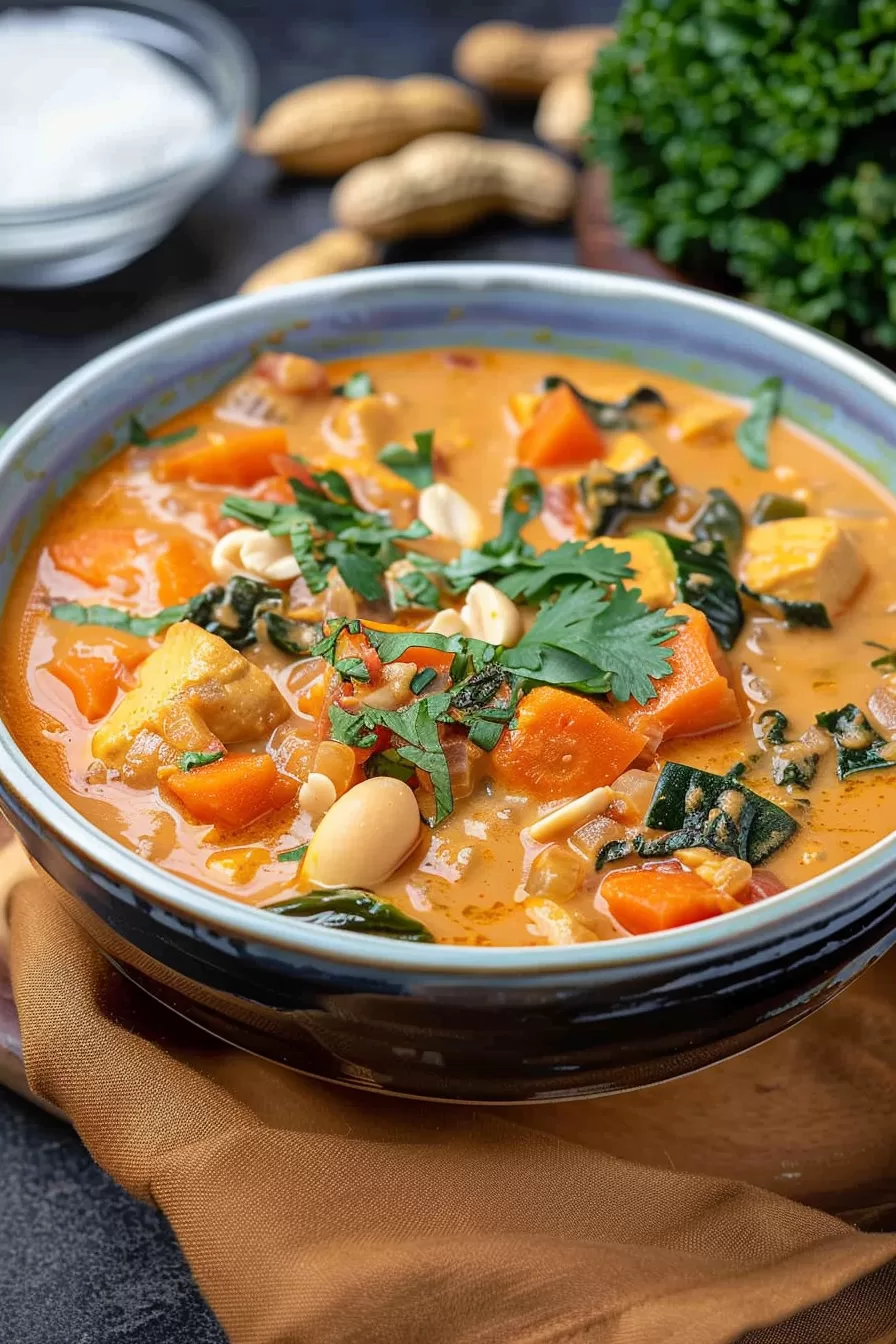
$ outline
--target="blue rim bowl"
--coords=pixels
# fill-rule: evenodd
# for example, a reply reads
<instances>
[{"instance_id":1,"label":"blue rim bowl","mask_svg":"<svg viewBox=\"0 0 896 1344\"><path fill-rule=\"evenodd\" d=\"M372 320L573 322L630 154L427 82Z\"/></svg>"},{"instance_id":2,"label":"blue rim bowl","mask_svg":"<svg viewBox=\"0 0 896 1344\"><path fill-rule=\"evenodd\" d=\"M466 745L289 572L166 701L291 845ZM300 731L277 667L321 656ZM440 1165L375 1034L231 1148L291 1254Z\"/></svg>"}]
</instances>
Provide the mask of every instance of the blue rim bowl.
<instances>
[{"instance_id":1,"label":"blue rim bowl","mask_svg":"<svg viewBox=\"0 0 896 1344\"><path fill-rule=\"evenodd\" d=\"M820 1006L896 940L893 837L797 889L709 922L637 938L556 948L495 948L411 944L305 925L229 901L165 872L101 832L55 794L0 723L0 805L40 866L60 884L62 901L121 969L177 1010L229 1041L319 1076L381 1091L451 1100L508 1102L580 1097L653 1083L712 1063L773 1035ZM847 346L771 314L698 290L615 274L509 264L443 264L384 268L331 277L215 304L175 319L99 357L47 394L6 433L0 446L6 505L0 528L0 602L27 546L62 493L125 444L127 419L134 412L150 426L207 395L267 343L324 360L381 351L482 346L604 357L682 376L724 392L743 395L773 372L785 380L784 413L829 441L896 493L896 378Z\"/></svg>"}]
</instances>

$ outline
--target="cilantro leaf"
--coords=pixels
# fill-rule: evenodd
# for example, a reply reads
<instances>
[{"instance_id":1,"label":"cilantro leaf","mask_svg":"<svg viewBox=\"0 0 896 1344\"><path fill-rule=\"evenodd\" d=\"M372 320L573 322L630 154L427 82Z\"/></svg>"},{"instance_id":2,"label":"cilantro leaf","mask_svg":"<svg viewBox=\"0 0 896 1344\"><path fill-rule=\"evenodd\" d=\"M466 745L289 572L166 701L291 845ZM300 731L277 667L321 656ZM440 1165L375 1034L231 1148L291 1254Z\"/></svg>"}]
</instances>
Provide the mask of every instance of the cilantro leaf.
<instances>
[{"instance_id":1,"label":"cilantro leaf","mask_svg":"<svg viewBox=\"0 0 896 1344\"><path fill-rule=\"evenodd\" d=\"M165 435L154 437L150 434L136 416L131 416L129 420L128 433L128 443L137 447L148 447L170 446L194 437L198 431L197 426L188 426L181 430Z\"/></svg>"},{"instance_id":2,"label":"cilantro leaf","mask_svg":"<svg viewBox=\"0 0 896 1344\"><path fill-rule=\"evenodd\" d=\"M522 562L535 557L534 548L520 538L524 526L538 516L542 508L543 496L541 485L536 474L528 468L516 468L509 478L502 510L502 524L497 536L485 542L479 550L463 550L457 560L446 566L443 577L453 592L464 592L479 578L495 582L500 575L514 571Z\"/></svg>"},{"instance_id":3,"label":"cilantro leaf","mask_svg":"<svg viewBox=\"0 0 896 1344\"><path fill-rule=\"evenodd\" d=\"M499 580L497 586L512 599L534 602L544 598L569 583L587 581L597 586L607 586L632 575L628 555L601 545L586 547L585 543L568 541L553 549L547 550L521 563L516 572Z\"/></svg>"},{"instance_id":4,"label":"cilantro leaf","mask_svg":"<svg viewBox=\"0 0 896 1344\"><path fill-rule=\"evenodd\" d=\"M416 451L410 450L400 443L387 443L377 456L377 460L419 490L434 482L433 458L434 430L428 430L413 434Z\"/></svg>"},{"instance_id":5,"label":"cilantro leaf","mask_svg":"<svg viewBox=\"0 0 896 1344\"><path fill-rule=\"evenodd\" d=\"M642 704L657 695L652 681L670 674L669 649L663 648L682 618L670 616L663 610L651 612L640 601L637 591L616 586L609 599L601 598L590 584L564 590L554 602L544 606L530 629L516 647L499 654L501 664L533 680L599 695L609 690L619 702L633 698Z\"/></svg>"},{"instance_id":6,"label":"cilantro leaf","mask_svg":"<svg viewBox=\"0 0 896 1344\"><path fill-rule=\"evenodd\" d=\"M182 753L177 762L178 769L183 772L188 772L196 768L212 764L224 758L225 754L224 750L206 753L197 751Z\"/></svg>"}]
</instances>

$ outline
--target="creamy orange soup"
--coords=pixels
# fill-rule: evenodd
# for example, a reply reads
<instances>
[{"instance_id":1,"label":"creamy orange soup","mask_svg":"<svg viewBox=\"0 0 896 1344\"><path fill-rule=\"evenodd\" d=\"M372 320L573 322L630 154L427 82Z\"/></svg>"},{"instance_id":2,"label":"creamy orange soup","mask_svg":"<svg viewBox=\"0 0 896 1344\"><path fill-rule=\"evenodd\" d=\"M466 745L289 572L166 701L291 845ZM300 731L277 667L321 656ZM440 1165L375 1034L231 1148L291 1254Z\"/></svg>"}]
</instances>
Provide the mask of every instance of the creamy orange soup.
<instances>
[{"instance_id":1,"label":"creamy orange soup","mask_svg":"<svg viewBox=\"0 0 896 1344\"><path fill-rule=\"evenodd\" d=\"M563 943L630 936L720 915L830 869L892 831L895 813L896 671L886 652L894 633L894 501L836 452L779 417L773 383L744 405L657 373L552 354L470 350L384 355L322 367L293 355L270 353L212 399L147 434L134 422L131 445L66 497L23 561L6 610L8 650L0 675L3 714L23 750L66 802L143 858L233 900L376 934L482 945Z\"/></svg>"}]
</instances>

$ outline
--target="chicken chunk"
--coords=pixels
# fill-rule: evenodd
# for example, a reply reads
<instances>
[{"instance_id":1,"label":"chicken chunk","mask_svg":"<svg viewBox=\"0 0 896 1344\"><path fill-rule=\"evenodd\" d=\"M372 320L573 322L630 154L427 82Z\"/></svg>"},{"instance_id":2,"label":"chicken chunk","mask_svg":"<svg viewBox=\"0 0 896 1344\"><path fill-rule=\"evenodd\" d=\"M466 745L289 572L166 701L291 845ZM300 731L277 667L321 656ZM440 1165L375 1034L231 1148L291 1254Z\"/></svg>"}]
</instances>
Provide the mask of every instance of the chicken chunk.
<instances>
[{"instance_id":1,"label":"chicken chunk","mask_svg":"<svg viewBox=\"0 0 896 1344\"><path fill-rule=\"evenodd\" d=\"M852 541L835 520L822 517L785 518L765 523L748 530L745 542L745 551L741 564L741 579L751 590L793 601L813 601L822 603L832 618L842 612L864 579L867 567Z\"/></svg>"},{"instance_id":2,"label":"chicken chunk","mask_svg":"<svg viewBox=\"0 0 896 1344\"><path fill-rule=\"evenodd\" d=\"M224 640L191 623L183 621L169 628L163 643L142 664L137 674L138 682L94 735L92 746L95 757L133 784L143 787L153 782L159 765L171 763L185 751L214 752L232 744L263 737L288 717L288 707L269 675L230 647Z\"/></svg>"},{"instance_id":3,"label":"chicken chunk","mask_svg":"<svg viewBox=\"0 0 896 1344\"><path fill-rule=\"evenodd\" d=\"M630 557L629 564L634 576L623 581L626 588L640 589L642 602L652 610L670 606L676 599L675 574L674 566L670 566L668 559L652 537L635 535L626 537L599 536L594 542L618 552L628 553Z\"/></svg>"}]
</instances>

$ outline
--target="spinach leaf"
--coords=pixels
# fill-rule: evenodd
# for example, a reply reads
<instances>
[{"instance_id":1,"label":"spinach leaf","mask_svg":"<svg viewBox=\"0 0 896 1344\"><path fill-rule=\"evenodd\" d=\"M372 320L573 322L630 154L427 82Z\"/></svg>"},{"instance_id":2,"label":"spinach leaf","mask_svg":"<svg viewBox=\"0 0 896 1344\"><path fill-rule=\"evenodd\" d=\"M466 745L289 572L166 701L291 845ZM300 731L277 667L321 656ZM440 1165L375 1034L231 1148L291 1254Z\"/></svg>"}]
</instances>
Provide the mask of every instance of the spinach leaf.
<instances>
[{"instance_id":1,"label":"spinach leaf","mask_svg":"<svg viewBox=\"0 0 896 1344\"><path fill-rule=\"evenodd\" d=\"M342 384L332 388L332 395L350 399L358 399L375 394L375 387L370 375L360 370L352 375Z\"/></svg>"},{"instance_id":2,"label":"spinach leaf","mask_svg":"<svg viewBox=\"0 0 896 1344\"><path fill-rule=\"evenodd\" d=\"M194 437L198 431L196 426L190 426L167 435L152 437L136 416L131 416L129 420L128 437L129 444L138 447L153 447L170 446Z\"/></svg>"},{"instance_id":3,"label":"spinach leaf","mask_svg":"<svg viewBox=\"0 0 896 1344\"><path fill-rule=\"evenodd\" d=\"M378 899L371 893L360 889L342 888L337 890L292 897L263 907L275 914L296 918L327 928L339 929L414 942L429 943L434 941L433 936L422 923L405 914L392 904Z\"/></svg>"},{"instance_id":4,"label":"spinach leaf","mask_svg":"<svg viewBox=\"0 0 896 1344\"><path fill-rule=\"evenodd\" d=\"M433 483L434 478L433 461L434 431L430 430L413 434L416 451L411 451L400 443L387 443L377 455L377 460L419 490Z\"/></svg>"},{"instance_id":5,"label":"spinach leaf","mask_svg":"<svg viewBox=\"0 0 896 1344\"><path fill-rule=\"evenodd\" d=\"M779 413L783 389L781 377L772 376L762 382L753 395L752 409L736 430L735 437L738 446L749 463L756 468L766 470L769 466L767 439L773 422Z\"/></svg>"},{"instance_id":6,"label":"spinach leaf","mask_svg":"<svg viewBox=\"0 0 896 1344\"><path fill-rule=\"evenodd\" d=\"M736 856L756 866L762 863L791 839L798 829L798 823L782 808L745 787L739 780L744 767L736 767L723 776L668 761L663 767L644 824L645 828L666 831L667 835L657 838L636 837L630 852L646 857L669 856L679 849L701 846L723 855ZM606 845L598 856L598 866L610 858L625 857L620 853L606 854Z\"/></svg>"},{"instance_id":7,"label":"spinach leaf","mask_svg":"<svg viewBox=\"0 0 896 1344\"><path fill-rule=\"evenodd\" d=\"M886 753L893 750L892 744L878 734L864 714L855 704L850 703L839 709L820 713L816 717L816 723L831 736L836 748L838 778L845 779L851 774L873 769L889 768L896 764Z\"/></svg>"},{"instance_id":8,"label":"spinach leaf","mask_svg":"<svg viewBox=\"0 0 896 1344\"><path fill-rule=\"evenodd\" d=\"M613 472L600 462L595 462L580 479L579 486L580 497L591 536L612 535L627 516L633 513L651 513L657 511L665 500L676 493L677 488L667 469L657 457L643 466L628 472Z\"/></svg>"},{"instance_id":9,"label":"spinach leaf","mask_svg":"<svg viewBox=\"0 0 896 1344\"><path fill-rule=\"evenodd\" d=\"M755 722L754 731L764 751L771 751L771 776L774 783L782 787L791 786L808 789L815 779L820 753L802 740L792 741L785 735L790 724L787 718L781 711L772 709L763 712Z\"/></svg>"},{"instance_id":10,"label":"spinach leaf","mask_svg":"<svg viewBox=\"0 0 896 1344\"><path fill-rule=\"evenodd\" d=\"M409 782L416 773L416 768L413 764L402 759L394 749L388 749L373 753L362 766L366 778L385 776L399 779L403 782Z\"/></svg>"},{"instance_id":11,"label":"spinach leaf","mask_svg":"<svg viewBox=\"0 0 896 1344\"><path fill-rule=\"evenodd\" d=\"M742 544L744 532L744 522L742 512L733 498L722 488L712 486L707 493L707 501L695 520L691 529L695 540L717 542L724 546L730 558L738 552Z\"/></svg>"},{"instance_id":12,"label":"spinach leaf","mask_svg":"<svg viewBox=\"0 0 896 1344\"><path fill-rule=\"evenodd\" d=\"M473 744L485 751L493 750L507 725L514 719L520 692L519 684L500 666L492 662L475 672L452 691L450 705L454 719L466 728Z\"/></svg>"},{"instance_id":13,"label":"spinach leaf","mask_svg":"<svg viewBox=\"0 0 896 1344\"><path fill-rule=\"evenodd\" d=\"M737 583L731 572L726 550L722 542L706 541L692 542L666 534L662 534L676 565L676 586L680 600L702 611L725 650L732 648L743 626L744 616Z\"/></svg>"},{"instance_id":14,"label":"spinach leaf","mask_svg":"<svg viewBox=\"0 0 896 1344\"><path fill-rule=\"evenodd\" d=\"M387 573L387 586L392 607L395 612L412 606L432 610L440 605L440 590L437 580L442 574L444 568L441 562L421 553L408 553L402 560L393 565Z\"/></svg>"},{"instance_id":15,"label":"spinach leaf","mask_svg":"<svg viewBox=\"0 0 896 1344\"><path fill-rule=\"evenodd\" d=\"M126 632L141 637L149 637L159 634L170 626L188 618L189 604L181 604L164 609L151 616L142 617L133 615L125 611L100 605L85 605L69 602L52 605L50 612L53 618L76 625L95 625Z\"/></svg>"},{"instance_id":16,"label":"spinach leaf","mask_svg":"<svg viewBox=\"0 0 896 1344\"><path fill-rule=\"evenodd\" d=\"M640 387L628 396L616 402L607 402L585 395L568 379L555 375L549 375L543 379L543 390L549 391L561 386L566 386L572 391L598 427L608 431L631 430L653 423L669 408L659 392L647 386Z\"/></svg>"},{"instance_id":17,"label":"spinach leaf","mask_svg":"<svg viewBox=\"0 0 896 1344\"><path fill-rule=\"evenodd\" d=\"M224 758L225 750L206 753L196 751L182 753L177 762L178 769L184 772L188 772L196 768L212 764Z\"/></svg>"},{"instance_id":18,"label":"spinach leaf","mask_svg":"<svg viewBox=\"0 0 896 1344\"><path fill-rule=\"evenodd\" d=\"M297 658L309 657L322 636L322 628L319 624L309 621L291 621L275 611L266 611L263 616L268 639L278 650Z\"/></svg>"},{"instance_id":19,"label":"spinach leaf","mask_svg":"<svg viewBox=\"0 0 896 1344\"><path fill-rule=\"evenodd\" d=\"M792 497L772 492L767 492L760 495L756 501L751 513L750 522L753 527L768 522L803 517L807 515L807 505L803 502Z\"/></svg>"},{"instance_id":20,"label":"spinach leaf","mask_svg":"<svg viewBox=\"0 0 896 1344\"><path fill-rule=\"evenodd\" d=\"M805 628L832 629L833 627L824 604L812 601L795 601L782 598L769 594L759 594L741 582L740 592L759 604L777 619L783 621L790 629Z\"/></svg>"}]
</instances>

